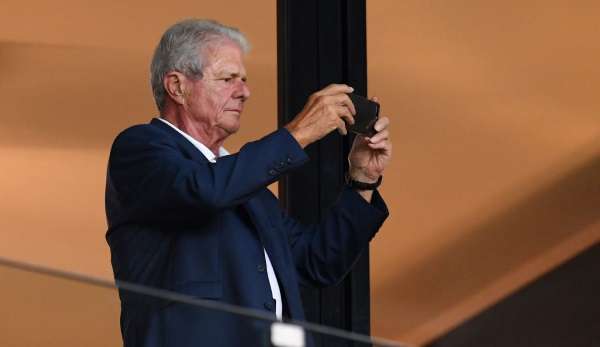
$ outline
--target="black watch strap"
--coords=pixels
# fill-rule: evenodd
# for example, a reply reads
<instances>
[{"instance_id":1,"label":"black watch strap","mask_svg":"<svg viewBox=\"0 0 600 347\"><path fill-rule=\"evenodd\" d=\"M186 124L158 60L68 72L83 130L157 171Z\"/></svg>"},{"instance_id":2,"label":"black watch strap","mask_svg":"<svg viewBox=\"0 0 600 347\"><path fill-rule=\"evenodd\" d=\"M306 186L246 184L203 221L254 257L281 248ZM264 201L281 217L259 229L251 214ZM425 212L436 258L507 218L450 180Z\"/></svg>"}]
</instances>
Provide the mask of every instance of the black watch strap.
<instances>
[{"instance_id":1,"label":"black watch strap","mask_svg":"<svg viewBox=\"0 0 600 347\"><path fill-rule=\"evenodd\" d=\"M378 180L374 183L368 183L352 180L349 174L347 172L346 174L346 184L351 188L359 190L373 190L377 188L381 185L382 181L382 176L379 176Z\"/></svg>"}]
</instances>

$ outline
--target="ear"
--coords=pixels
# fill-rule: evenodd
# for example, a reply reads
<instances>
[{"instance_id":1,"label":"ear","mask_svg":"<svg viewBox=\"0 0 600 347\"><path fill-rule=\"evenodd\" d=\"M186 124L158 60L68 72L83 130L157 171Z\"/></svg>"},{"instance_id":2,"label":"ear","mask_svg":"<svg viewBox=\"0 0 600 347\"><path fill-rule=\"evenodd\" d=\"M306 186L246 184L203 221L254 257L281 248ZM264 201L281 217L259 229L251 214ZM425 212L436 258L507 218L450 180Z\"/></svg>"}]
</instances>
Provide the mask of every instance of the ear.
<instances>
[{"instance_id":1,"label":"ear","mask_svg":"<svg viewBox=\"0 0 600 347\"><path fill-rule=\"evenodd\" d=\"M185 98L189 95L189 91L185 88L189 86L189 82L185 75L177 71L171 71L166 74L163 80L163 85L166 92L169 96L176 104L183 105L185 104Z\"/></svg>"}]
</instances>

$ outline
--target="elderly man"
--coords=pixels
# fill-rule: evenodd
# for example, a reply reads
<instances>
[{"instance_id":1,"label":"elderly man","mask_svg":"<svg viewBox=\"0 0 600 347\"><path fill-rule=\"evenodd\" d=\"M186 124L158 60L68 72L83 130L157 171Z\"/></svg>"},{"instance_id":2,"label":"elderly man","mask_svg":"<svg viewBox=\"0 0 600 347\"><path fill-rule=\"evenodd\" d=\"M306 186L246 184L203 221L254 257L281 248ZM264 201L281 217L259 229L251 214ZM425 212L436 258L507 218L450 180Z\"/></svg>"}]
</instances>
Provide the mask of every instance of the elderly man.
<instances>
[{"instance_id":1,"label":"elderly man","mask_svg":"<svg viewBox=\"0 0 600 347\"><path fill-rule=\"evenodd\" d=\"M375 189L391 156L387 118L382 118L374 125L378 133L370 138L357 137L349 157L351 183L340 193L339 200L319 225L301 225L279 208L277 198L265 187L308 160L303 148L335 130L346 135L346 125L354 122L355 109L347 94L353 89L345 85L331 85L311 95L302 111L286 126L242 147L238 153L230 154L223 148L224 141L238 130L244 106L250 95L243 58L249 44L239 31L212 21L188 20L176 24L166 31L156 49L151 66L152 89L160 114L148 124L134 126L117 135L110 153L106 188L107 234L116 279L270 312L276 318L304 319L299 290L299 282L320 286L334 285L346 274L388 215L386 206ZM122 291L121 332L126 346L252 346L260 344L263 326L228 314L205 311L179 304L154 301Z\"/></svg>"}]
</instances>

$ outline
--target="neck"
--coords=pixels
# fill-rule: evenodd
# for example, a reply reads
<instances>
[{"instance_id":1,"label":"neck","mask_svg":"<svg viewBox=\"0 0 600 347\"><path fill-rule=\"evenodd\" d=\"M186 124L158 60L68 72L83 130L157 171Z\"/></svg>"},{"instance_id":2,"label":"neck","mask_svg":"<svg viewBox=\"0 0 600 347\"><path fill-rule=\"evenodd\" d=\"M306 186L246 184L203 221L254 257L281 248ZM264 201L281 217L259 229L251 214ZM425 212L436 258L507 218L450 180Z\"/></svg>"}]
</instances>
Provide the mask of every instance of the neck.
<instances>
[{"instance_id":1,"label":"neck","mask_svg":"<svg viewBox=\"0 0 600 347\"><path fill-rule=\"evenodd\" d=\"M220 135L217 128L203 122L200 122L192 118L187 112L178 110L165 110L161 115L161 117L177 127L179 129L204 145L208 148L218 157L219 155L219 150L222 146L227 136Z\"/></svg>"}]
</instances>

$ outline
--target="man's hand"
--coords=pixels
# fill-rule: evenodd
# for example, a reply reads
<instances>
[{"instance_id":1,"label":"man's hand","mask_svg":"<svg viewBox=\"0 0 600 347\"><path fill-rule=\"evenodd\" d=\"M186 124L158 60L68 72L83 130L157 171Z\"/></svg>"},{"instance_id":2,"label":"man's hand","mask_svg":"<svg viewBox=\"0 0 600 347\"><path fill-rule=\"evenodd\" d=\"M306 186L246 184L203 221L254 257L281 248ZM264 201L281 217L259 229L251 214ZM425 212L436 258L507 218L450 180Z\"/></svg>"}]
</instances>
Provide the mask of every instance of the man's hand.
<instances>
[{"instance_id":1,"label":"man's hand","mask_svg":"<svg viewBox=\"0 0 600 347\"><path fill-rule=\"evenodd\" d=\"M337 129L340 134L347 135L346 124L354 124L354 120L353 116L356 112L353 104L347 94L352 92L353 88L343 84L331 84L325 88L312 94L309 98L303 109L290 123L285 126L291 134L303 148L312 143L322 138L333 130Z\"/></svg>"},{"instance_id":2,"label":"man's hand","mask_svg":"<svg viewBox=\"0 0 600 347\"><path fill-rule=\"evenodd\" d=\"M375 183L383 173L385 168L391 159L392 151L392 145L390 140L388 127L390 122L388 117L381 117L375 125L376 134L369 138L358 135L355 139L348 158L349 162L349 174L351 179L367 183ZM372 191L360 192L366 200L370 201ZM373 98L374 102L377 99Z\"/></svg>"}]
</instances>

